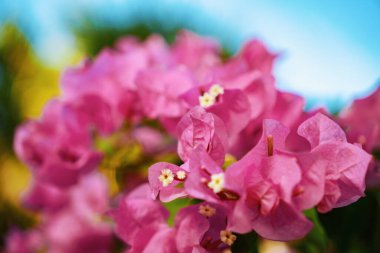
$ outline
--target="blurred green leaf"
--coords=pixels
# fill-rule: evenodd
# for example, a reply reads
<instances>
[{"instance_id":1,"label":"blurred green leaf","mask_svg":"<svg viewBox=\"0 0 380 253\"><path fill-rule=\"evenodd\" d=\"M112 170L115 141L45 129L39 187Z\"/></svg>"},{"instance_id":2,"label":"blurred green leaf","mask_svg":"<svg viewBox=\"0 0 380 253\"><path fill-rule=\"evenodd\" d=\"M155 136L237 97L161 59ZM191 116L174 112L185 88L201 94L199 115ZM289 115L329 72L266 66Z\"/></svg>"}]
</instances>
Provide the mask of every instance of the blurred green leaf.
<instances>
[{"instance_id":1,"label":"blurred green leaf","mask_svg":"<svg viewBox=\"0 0 380 253\"><path fill-rule=\"evenodd\" d=\"M5 152L12 153L12 147L15 128L20 124L23 119L38 116L46 101L54 96L58 94L58 81L59 75L57 70L49 68L40 61L35 54L29 42L26 38L15 25L9 23L0 27L0 152Z\"/></svg>"},{"instance_id":2,"label":"blurred green leaf","mask_svg":"<svg viewBox=\"0 0 380 253\"><path fill-rule=\"evenodd\" d=\"M4 245L5 241L5 237L12 228L25 229L30 228L35 225L36 221L34 217L29 213L18 207L4 200L0 197L0 249Z\"/></svg>"},{"instance_id":3,"label":"blurred green leaf","mask_svg":"<svg viewBox=\"0 0 380 253\"><path fill-rule=\"evenodd\" d=\"M356 202L346 207L335 209L328 213L320 215L321 222L334 246L334 252L341 253L347 253L361 252L376 253L380 252L380 246L379 242L380 234L380 190L366 192L366 197L360 199Z\"/></svg>"},{"instance_id":4,"label":"blurred green leaf","mask_svg":"<svg viewBox=\"0 0 380 253\"><path fill-rule=\"evenodd\" d=\"M180 198L178 199L177 199L167 203L164 203L164 205L168 210L170 214L168 221L169 226L173 226L175 217L179 210L192 204L194 204L192 199L186 198Z\"/></svg>"},{"instance_id":5,"label":"blurred green leaf","mask_svg":"<svg viewBox=\"0 0 380 253\"><path fill-rule=\"evenodd\" d=\"M259 239L256 233L254 232L250 232L252 233L244 234L237 234L237 238L233 245L232 246L232 252L257 253L259 252L259 247L258 245Z\"/></svg>"},{"instance_id":6,"label":"blurred green leaf","mask_svg":"<svg viewBox=\"0 0 380 253\"><path fill-rule=\"evenodd\" d=\"M25 40L15 27L10 25L2 26L0 37L0 112L0 152L11 151L13 139L14 129L21 121L20 108L18 102L14 96L14 77L16 76L18 69L17 63L21 54L25 54L28 50L27 45Z\"/></svg>"},{"instance_id":7,"label":"blurred green leaf","mask_svg":"<svg viewBox=\"0 0 380 253\"><path fill-rule=\"evenodd\" d=\"M321 223L320 223L317 211L314 209L310 209L304 212L304 213L307 218L313 222L314 226L310 233L303 239L295 242L294 245L295 248L304 253L314 253L327 252L328 244L328 239L324 229Z\"/></svg>"},{"instance_id":8,"label":"blurred green leaf","mask_svg":"<svg viewBox=\"0 0 380 253\"><path fill-rule=\"evenodd\" d=\"M173 43L179 30L185 29L187 30L194 31L199 34L203 34L194 25L193 23L186 19L182 18L175 18L168 22L161 17L149 16L138 16L134 17L134 21L120 25L90 13L87 13L82 15L81 19L71 23L71 28L82 51L84 51L86 55L93 57L97 55L103 48L107 47L112 48L117 40L122 37L129 36L133 36L143 41L151 35L154 34L160 34L169 44ZM219 39L222 46L220 55L222 60L226 61L228 59L233 55L233 50Z\"/></svg>"},{"instance_id":9,"label":"blurred green leaf","mask_svg":"<svg viewBox=\"0 0 380 253\"><path fill-rule=\"evenodd\" d=\"M172 27L166 27L161 25L160 22L153 20L142 22L138 22L120 27L100 21L100 20L90 16L86 16L80 23L73 26L73 30L80 46L89 56L96 56L104 47L113 47L116 41L120 38L126 36L133 36L141 40L144 40L152 34L156 33L162 35L169 44L174 41L177 31L184 26Z\"/></svg>"},{"instance_id":10,"label":"blurred green leaf","mask_svg":"<svg viewBox=\"0 0 380 253\"><path fill-rule=\"evenodd\" d=\"M375 158L375 159L380 160L380 148L378 149L374 149L372 152L372 153Z\"/></svg>"}]
</instances>

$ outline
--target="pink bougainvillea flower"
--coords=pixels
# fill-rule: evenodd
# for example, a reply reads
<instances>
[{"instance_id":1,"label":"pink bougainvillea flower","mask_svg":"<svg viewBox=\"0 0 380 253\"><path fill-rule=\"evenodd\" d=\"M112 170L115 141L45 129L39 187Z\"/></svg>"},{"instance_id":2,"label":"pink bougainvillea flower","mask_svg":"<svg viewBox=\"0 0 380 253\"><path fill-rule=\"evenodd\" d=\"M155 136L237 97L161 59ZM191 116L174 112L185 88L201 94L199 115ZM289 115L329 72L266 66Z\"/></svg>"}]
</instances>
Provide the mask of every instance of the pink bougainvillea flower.
<instances>
[{"instance_id":1,"label":"pink bougainvillea flower","mask_svg":"<svg viewBox=\"0 0 380 253\"><path fill-rule=\"evenodd\" d=\"M40 231L36 230L23 231L16 229L12 229L8 234L5 240L5 253L33 253L40 252L45 246L44 239Z\"/></svg>"},{"instance_id":2,"label":"pink bougainvillea flower","mask_svg":"<svg viewBox=\"0 0 380 253\"><path fill-rule=\"evenodd\" d=\"M177 229L176 238L177 247L179 252L187 253L196 252L212 252L217 253L230 248L236 239L236 235L232 234L227 228L227 212L225 208L221 206L205 202L199 204L190 206L182 209L177 214L175 221L175 228Z\"/></svg>"},{"instance_id":3,"label":"pink bougainvillea flower","mask_svg":"<svg viewBox=\"0 0 380 253\"><path fill-rule=\"evenodd\" d=\"M166 221L169 216L168 211L159 202L152 199L149 185L145 184L138 187L128 195L120 199L119 206L108 213L114 220L116 224L116 233L128 246L125 252L132 253L148 253L154 251L162 253L176 253L175 235L176 231L167 225Z\"/></svg>"},{"instance_id":4,"label":"pink bougainvillea flower","mask_svg":"<svg viewBox=\"0 0 380 253\"><path fill-rule=\"evenodd\" d=\"M316 205L323 196L323 173L318 173L320 167L313 161L314 156L306 157L288 152L286 148L285 142L289 132L288 128L274 120L264 120L262 137L255 147L243 158L229 167L226 172L226 181L225 188L241 193L241 197L236 203L230 215L229 228L235 232L245 233L253 229L265 238L276 240L292 240L305 236L310 230L313 224L303 216L302 212L306 207L310 208L312 204ZM301 201L311 192L307 190L310 185L314 187L312 189L317 197L313 199L313 203ZM303 192L298 192L300 188Z\"/></svg>"},{"instance_id":5,"label":"pink bougainvillea flower","mask_svg":"<svg viewBox=\"0 0 380 253\"><path fill-rule=\"evenodd\" d=\"M276 101L277 92L274 85L274 78L269 75L264 75L257 71L252 71L238 76L231 79L222 80L220 83L227 89L235 89L242 90L247 97L250 104L249 106L251 113L248 119L248 122L241 132L237 135L230 138L230 147L229 152L239 158L241 157L251 149L258 140L264 115L273 108Z\"/></svg>"},{"instance_id":6,"label":"pink bougainvillea flower","mask_svg":"<svg viewBox=\"0 0 380 253\"><path fill-rule=\"evenodd\" d=\"M76 183L81 176L95 169L103 156L98 152L94 151L90 145L89 140L90 134L82 131L76 132L68 131L62 110L62 104L57 101L53 101L44 112L42 119L35 121L30 121L19 127L16 133L14 146L17 154L24 162L30 166L36 178L46 183L53 184L60 187L67 187Z\"/></svg>"},{"instance_id":7,"label":"pink bougainvillea flower","mask_svg":"<svg viewBox=\"0 0 380 253\"><path fill-rule=\"evenodd\" d=\"M250 119L250 123L246 130L242 132L241 140L238 143L246 144L247 136L251 136L259 128L261 128L262 120L265 118L273 118L267 113L272 111L279 93L275 88L275 80L271 73L274 59L275 59L276 55L269 52L265 47L261 41L253 40L248 42L237 56L233 57L225 64L214 71L214 79L219 80L225 89L235 89L242 90L249 100L251 114ZM253 141L253 144L247 145L250 148L243 150L242 148L238 148L239 144L234 145L234 149L239 150L233 153L238 153L242 154L247 152L256 143L260 136L257 136L257 139Z\"/></svg>"},{"instance_id":8,"label":"pink bougainvillea flower","mask_svg":"<svg viewBox=\"0 0 380 253\"><path fill-rule=\"evenodd\" d=\"M77 67L68 69L63 75L61 80L64 97L66 99L72 100L79 96L86 94L99 94L112 105L115 105L120 102L117 98L121 95L111 98L110 95L115 95L122 90L136 90L135 79L139 71L146 68L149 64L149 58L147 52L135 45L134 50L126 50L121 52L107 48L102 50L96 57L94 60L87 60Z\"/></svg>"},{"instance_id":9,"label":"pink bougainvillea flower","mask_svg":"<svg viewBox=\"0 0 380 253\"><path fill-rule=\"evenodd\" d=\"M239 198L238 194L234 192L228 191L224 186L224 172L218 164L208 155L206 151L198 147L190 154L190 158L188 162L188 166L190 172L184 184L186 192L192 197L215 203L219 203L221 200L235 200Z\"/></svg>"},{"instance_id":10,"label":"pink bougainvillea flower","mask_svg":"<svg viewBox=\"0 0 380 253\"><path fill-rule=\"evenodd\" d=\"M138 51L128 54L123 54L109 49L105 49L97 56L95 60L89 60L85 62L79 67L66 70L62 77L61 81L64 101L75 101L86 95L99 95L105 103L111 108L111 116L120 124L122 120L134 113L138 112L138 104L136 98L136 89L135 78L138 72L148 66L148 60L145 52Z\"/></svg>"},{"instance_id":11,"label":"pink bougainvillea flower","mask_svg":"<svg viewBox=\"0 0 380 253\"><path fill-rule=\"evenodd\" d=\"M145 242L149 241L150 237L145 235L154 235L162 226L166 226L166 221L169 216L168 211L162 206L160 202L156 201L151 198L151 190L148 184L144 184L133 191L128 195L120 199L118 207L110 211L109 214L116 222L115 232L123 241L132 247L136 244L138 245L145 237ZM145 234L141 234L143 230Z\"/></svg>"},{"instance_id":12,"label":"pink bougainvillea flower","mask_svg":"<svg viewBox=\"0 0 380 253\"><path fill-rule=\"evenodd\" d=\"M55 185L61 187L68 187L76 183L81 176L90 172L97 168L98 165L101 160L102 156L100 153L84 148L74 148L67 145L61 145L52 150L53 151L50 155L45 161L44 165L39 168L35 175L38 179Z\"/></svg>"},{"instance_id":13,"label":"pink bougainvillea flower","mask_svg":"<svg viewBox=\"0 0 380 253\"><path fill-rule=\"evenodd\" d=\"M345 206L354 202L364 195L365 185L365 177L371 157L360 146L351 144L346 141L346 137L344 132L339 125L322 114L317 114L306 121L298 128L298 133L309 141L313 152L320 154L325 161L325 175L326 179L324 196L318 207L319 212L327 212L333 208Z\"/></svg>"},{"instance_id":14,"label":"pink bougainvillea flower","mask_svg":"<svg viewBox=\"0 0 380 253\"><path fill-rule=\"evenodd\" d=\"M159 230L155 231L151 229L147 228L140 230L138 235L136 235L136 242L131 248L126 251L126 253L148 253L152 252L163 253L181 253L177 249L175 238L176 234L176 230L167 226L162 226Z\"/></svg>"},{"instance_id":15,"label":"pink bougainvillea flower","mask_svg":"<svg viewBox=\"0 0 380 253\"><path fill-rule=\"evenodd\" d=\"M220 52L220 46L213 39L209 38L201 37L191 32L187 31L181 31L177 36L172 48L172 56L176 64L183 65L193 72L195 76L199 82L208 81L210 69L220 64L221 60L219 56Z\"/></svg>"},{"instance_id":16,"label":"pink bougainvillea flower","mask_svg":"<svg viewBox=\"0 0 380 253\"><path fill-rule=\"evenodd\" d=\"M134 129L133 129L131 134L133 139L137 141L142 147L145 153L150 154L154 154L166 151L171 148L167 146L167 141L165 141L165 134L156 129L151 127L149 127L142 126Z\"/></svg>"},{"instance_id":17,"label":"pink bougainvillea flower","mask_svg":"<svg viewBox=\"0 0 380 253\"><path fill-rule=\"evenodd\" d=\"M53 212L57 211L64 207L68 200L67 192L56 186L49 184L45 184L38 181L34 181L32 186L23 198L23 205L31 210L45 212L43 213Z\"/></svg>"},{"instance_id":18,"label":"pink bougainvillea flower","mask_svg":"<svg viewBox=\"0 0 380 253\"><path fill-rule=\"evenodd\" d=\"M110 134L120 127L120 120L113 117L111 108L102 98L97 95L89 94L90 95L85 95L79 98L74 102L69 103L65 103L62 107L62 113L65 117L64 122L66 124L68 132L77 132L81 130L87 133L92 130L96 130L105 136Z\"/></svg>"},{"instance_id":19,"label":"pink bougainvillea flower","mask_svg":"<svg viewBox=\"0 0 380 253\"><path fill-rule=\"evenodd\" d=\"M91 173L80 180L79 184L71 189L69 193L69 197L71 201L70 207L78 214L82 216L82 219L85 219L98 216L100 214L104 214L108 210L109 206L109 195L107 182L103 175L96 173Z\"/></svg>"},{"instance_id":20,"label":"pink bougainvillea flower","mask_svg":"<svg viewBox=\"0 0 380 253\"><path fill-rule=\"evenodd\" d=\"M251 40L246 43L238 54L226 62L218 71L219 73L217 75L223 79L231 79L244 74L255 71L261 74L267 75L272 73L273 64L277 54L270 53L261 41L257 40Z\"/></svg>"},{"instance_id":21,"label":"pink bougainvillea flower","mask_svg":"<svg viewBox=\"0 0 380 253\"><path fill-rule=\"evenodd\" d=\"M221 85L214 83L199 87L194 88L185 93L182 97L186 102L190 108L199 105L206 109L206 111L214 114L220 118L224 123L226 127L229 138L233 138L235 136L248 124L251 113L249 100L242 90L225 90Z\"/></svg>"},{"instance_id":22,"label":"pink bougainvillea flower","mask_svg":"<svg viewBox=\"0 0 380 253\"><path fill-rule=\"evenodd\" d=\"M79 253L84 251L86 252L105 253L110 251L112 240L110 227L107 224L94 221L92 222L88 222L81 219L74 213L68 211L66 212L62 212L51 217L50 217L46 224L44 224L44 232L46 237L49 242L49 249L52 252L63 253L68 252Z\"/></svg>"},{"instance_id":23,"label":"pink bougainvillea flower","mask_svg":"<svg viewBox=\"0 0 380 253\"><path fill-rule=\"evenodd\" d=\"M51 215L58 212L68 207L72 208L77 214L83 216L83 218L92 217L105 212L108 208L108 193L107 184L104 178L99 174L91 173L81 178L78 184L68 189L63 189L50 184L45 184L39 181L35 181L23 200L23 204L30 209L39 211Z\"/></svg>"},{"instance_id":24,"label":"pink bougainvillea flower","mask_svg":"<svg viewBox=\"0 0 380 253\"><path fill-rule=\"evenodd\" d=\"M161 68L166 66L173 65L169 49L163 38L157 35L152 35L143 43L139 43L137 39L133 38L128 38L120 39L115 46L119 50L103 49L94 60L87 60L80 66L66 70L62 77L63 100L68 101L75 101L82 96L87 95L98 95L111 109L110 117L119 125L124 119L137 120L141 118L141 108L137 93L136 79L139 73L143 70L153 67Z\"/></svg>"},{"instance_id":25,"label":"pink bougainvillea flower","mask_svg":"<svg viewBox=\"0 0 380 253\"><path fill-rule=\"evenodd\" d=\"M57 129L53 123L53 121L50 121L51 117L45 117L38 121L31 121L27 122L20 126L18 128L15 134L14 147L15 150L20 159L24 161L27 165L33 168L36 168L44 164L45 155L51 150L51 148L57 138ZM59 118L58 115L53 114L53 119L58 121Z\"/></svg>"},{"instance_id":26,"label":"pink bougainvillea flower","mask_svg":"<svg viewBox=\"0 0 380 253\"><path fill-rule=\"evenodd\" d=\"M308 233L312 227L312 223L305 218L300 210L292 204L292 199L295 188L301 179L301 169L294 158L278 154L267 159L263 159L259 165L258 171L251 170L252 175L248 175L246 203L249 208L255 213L256 217L252 224L252 228L263 237L274 240L292 240L302 237Z\"/></svg>"},{"instance_id":27,"label":"pink bougainvillea flower","mask_svg":"<svg viewBox=\"0 0 380 253\"><path fill-rule=\"evenodd\" d=\"M365 98L355 100L351 105L342 111L339 115L338 121L347 134L349 141L360 143L367 152L374 154L380 152L380 88L377 88L372 94ZM366 178L366 185L372 187L378 187L380 184L380 164L379 160L371 162ZM380 159L378 157L374 159Z\"/></svg>"},{"instance_id":28,"label":"pink bougainvillea flower","mask_svg":"<svg viewBox=\"0 0 380 253\"><path fill-rule=\"evenodd\" d=\"M171 118L180 117L186 112L186 108L183 102L178 97L196 85L190 74L186 69L176 68L172 69L152 69L141 71L136 80L136 84L138 88L138 93L141 104L146 115L150 118L167 117Z\"/></svg>"},{"instance_id":29,"label":"pink bougainvillea flower","mask_svg":"<svg viewBox=\"0 0 380 253\"><path fill-rule=\"evenodd\" d=\"M277 154L270 157L261 157L253 158L251 163L244 174L246 190L241 199L245 204L240 203L236 204L237 210L234 210L230 226L232 230L239 232L245 233L252 229L265 238L275 240L293 240L302 237L308 233L312 227L312 223L305 218L302 213L292 202L293 193L301 179L301 168L299 167L295 158L284 155ZM231 179L228 178L233 173L236 166L242 166L242 164L237 163L228 169L226 175L227 187L231 187ZM245 220L236 215L245 214Z\"/></svg>"},{"instance_id":30,"label":"pink bougainvillea flower","mask_svg":"<svg viewBox=\"0 0 380 253\"><path fill-rule=\"evenodd\" d=\"M290 129L291 130L288 137L287 136L286 144L287 148L292 151L297 152L306 152L310 150L310 145L308 141L303 137L299 135L298 135L297 131L300 125L309 118L319 113L329 116L329 113L323 108L317 108L315 109L310 111L306 111L302 112L300 116L293 125Z\"/></svg>"},{"instance_id":31,"label":"pink bougainvillea flower","mask_svg":"<svg viewBox=\"0 0 380 253\"><path fill-rule=\"evenodd\" d=\"M251 106L251 115L250 117L252 120L257 118L273 108L276 101L277 91L275 87L275 81L273 75L264 75L257 71L253 71L237 76L232 79L222 80L221 82L226 89L236 89L243 90L245 94L248 98Z\"/></svg>"},{"instance_id":32,"label":"pink bougainvillea flower","mask_svg":"<svg viewBox=\"0 0 380 253\"><path fill-rule=\"evenodd\" d=\"M67 193L68 198L66 205L57 212L47 214L44 217L42 226L44 235L49 244L49 251L60 253L69 252L78 253L83 251L101 253L109 252L112 241L112 232L109 224L103 222L100 218L109 207L108 202L108 191L106 181L101 174L93 173L81 178L77 185L70 188Z\"/></svg>"},{"instance_id":33,"label":"pink bougainvillea flower","mask_svg":"<svg viewBox=\"0 0 380 253\"><path fill-rule=\"evenodd\" d=\"M302 114L305 103L302 97L291 93L285 92L277 91L276 102L272 110L266 117L269 118L274 119L280 122L286 126L290 128L294 126L294 124Z\"/></svg>"},{"instance_id":34,"label":"pink bougainvillea flower","mask_svg":"<svg viewBox=\"0 0 380 253\"><path fill-rule=\"evenodd\" d=\"M147 38L144 42L140 42L137 38L130 36L119 39L116 43L115 47L119 50L126 54L125 57L129 59L131 64L131 69L127 72L124 73L124 75L128 72L128 77L129 83L134 83L135 73L140 69L144 68L147 64L152 65L163 65L168 66L173 64L172 56L171 56L169 47L162 36L157 34L153 34ZM137 65L133 65L132 63L135 58L142 58L146 60Z\"/></svg>"},{"instance_id":35,"label":"pink bougainvillea flower","mask_svg":"<svg viewBox=\"0 0 380 253\"><path fill-rule=\"evenodd\" d=\"M267 119L271 119L276 120L287 127L292 129L297 122L301 116L303 112L304 102L303 98L297 95L280 91L276 91L276 94L274 99L275 103L267 107L258 118L253 119L245 130L245 135L243 135L243 141L247 140L250 135L252 140L251 143L255 144L258 140L262 131L262 124L263 120ZM237 145L242 145L238 141Z\"/></svg>"},{"instance_id":36,"label":"pink bougainvillea flower","mask_svg":"<svg viewBox=\"0 0 380 253\"><path fill-rule=\"evenodd\" d=\"M274 54L269 52L265 45L261 41L257 40L251 40L246 43L237 57L244 61L248 69L261 71L263 73L271 73L272 71L274 61L278 54Z\"/></svg>"},{"instance_id":37,"label":"pink bougainvillea flower","mask_svg":"<svg viewBox=\"0 0 380 253\"><path fill-rule=\"evenodd\" d=\"M232 138L235 136L248 124L251 113L251 108L247 96L242 91L238 90L226 90L221 97L219 102L212 106L206 110L213 113L223 120L225 124L230 138Z\"/></svg>"},{"instance_id":38,"label":"pink bougainvillea flower","mask_svg":"<svg viewBox=\"0 0 380 253\"><path fill-rule=\"evenodd\" d=\"M380 89L367 98L356 101L336 119L348 135L348 140L359 144L348 143L345 132L321 108L310 112L304 111L304 98L295 94L277 90L272 70L277 54L272 53L258 40L249 41L236 56L224 60L219 45L211 39L198 36L183 30L170 47L160 35L153 35L143 42L131 37L123 38L117 42L114 49L103 49L98 56L66 71L61 78L62 98L53 100L47 105L40 119L27 122L17 130L14 146L17 154L33 171L33 184L23 201L25 206L40 213L40 226L28 232L13 231L7 238L6 249L13 253L34 253L38 251L53 253L104 253L112 251L113 233L125 243L125 253L182 253L231 252L238 233L256 232L266 239L285 241L300 239L310 231L313 224L302 214L306 209L317 208L321 213L353 203L364 194L366 174L370 163L371 172L366 175L372 179L380 178L380 163L363 150L376 154L380 149ZM175 151L174 137L178 139L177 153L184 163L180 166L163 161L149 167L148 184L140 185L144 174L131 180L117 200L116 207L109 211L110 198L106 179L99 173L94 172L104 156L95 150L94 138L112 135L116 130L123 138L114 142L113 136L104 143L112 150L125 140L133 145L139 143L150 160ZM188 206L178 211L173 226L168 225L169 213L161 203L184 197L201 203ZM112 162L120 156L106 152ZM104 220L104 214L111 217L115 223ZM221 166L236 160L227 169ZM236 156L225 161L226 154Z\"/></svg>"},{"instance_id":39,"label":"pink bougainvillea flower","mask_svg":"<svg viewBox=\"0 0 380 253\"><path fill-rule=\"evenodd\" d=\"M198 106L191 109L180 121L177 126L178 138L178 154L184 162L188 161L190 153L198 146L207 151L212 159L220 165L223 165L228 143L226 129L222 120L214 114L206 112L204 108Z\"/></svg>"},{"instance_id":40,"label":"pink bougainvillea flower","mask_svg":"<svg viewBox=\"0 0 380 253\"><path fill-rule=\"evenodd\" d=\"M317 152L303 153L296 155L297 161L302 170L302 175L301 180L296 186L293 191L292 195L292 199L294 206L301 210L306 210L315 207L321 200L324 194L325 188L325 170L326 162L321 155Z\"/></svg>"},{"instance_id":41,"label":"pink bougainvillea flower","mask_svg":"<svg viewBox=\"0 0 380 253\"><path fill-rule=\"evenodd\" d=\"M322 114L318 113L301 124L298 130L298 134L302 136L307 139L310 144L312 149L326 142L333 141L341 142L343 143L347 143L346 136L343 130L339 126L339 125Z\"/></svg>"},{"instance_id":42,"label":"pink bougainvillea flower","mask_svg":"<svg viewBox=\"0 0 380 253\"><path fill-rule=\"evenodd\" d=\"M372 94L365 98L355 100L352 105L342 111L339 116L339 121L344 128L347 134L349 141L355 143L360 143L363 147L363 148L369 152L371 152L376 149L380 149L380 88L377 88Z\"/></svg>"},{"instance_id":43,"label":"pink bougainvillea flower","mask_svg":"<svg viewBox=\"0 0 380 253\"><path fill-rule=\"evenodd\" d=\"M149 183L152 190L153 196L154 199L158 198L164 202L168 202L178 198L188 196L183 188L179 187L179 185L186 181L189 175L189 172L185 165L180 167L173 164L168 163L164 162L160 162L153 165L149 168Z\"/></svg>"},{"instance_id":44,"label":"pink bougainvillea flower","mask_svg":"<svg viewBox=\"0 0 380 253\"><path fill-rule=\"evenodd\" d=\"M133 242L126 252L150 252L155 251L164 253L189 252L221 252L226 249L229 249L236 239L236 235L232 234L232 232L226 229L227 223L227 214L226 209L221 206L204 202L200 204L187 207L180 210L177 214L175 220L175 226L172 228L164 224L159 224L158 227L154 226L144 225L137 227Z\"/></svg>"},{"instance_id":45,"label":"pink bougainvillea flower","mask_svg":"<svg viewBox=\"0 0 380 253\"><path fill-rule=\"evenodd\" d=\"M297 123L303 112L304 102L303 98L297 95L275 90L273 87L266 91L266 99L270 99L275 103L267 103L262 101L258 98L255 98L256 103L264 105L263 110L256 117L251 119L247 126L239 135L232 145L231 153L238 157L240 157L248 152L259 140L262 132L262 122L266 119L274 119L280 122L289 128L293 128ZM255 107L255 103L250 106Z\"/></svg>"}]
</instances>

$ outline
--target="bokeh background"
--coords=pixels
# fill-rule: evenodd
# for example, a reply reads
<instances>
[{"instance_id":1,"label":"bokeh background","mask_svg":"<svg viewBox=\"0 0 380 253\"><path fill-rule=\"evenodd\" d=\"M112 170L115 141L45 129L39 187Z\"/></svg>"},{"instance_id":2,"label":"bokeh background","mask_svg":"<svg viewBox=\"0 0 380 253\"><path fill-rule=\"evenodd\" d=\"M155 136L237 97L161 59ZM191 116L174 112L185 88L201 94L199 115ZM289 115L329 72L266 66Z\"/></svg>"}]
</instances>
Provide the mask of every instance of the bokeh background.
<instances>
[{"instance_id":1,"label":"bokeh background","mask_svg":"<svg viewBox=\"0 0 380 253\"><path fill-rule=\"evenodd\" d=\"M306 97L308 109L322 104L332 112L337 112L350 103L353 99L367 95L379 85L380 79L380 0L312 1L238 0L221 1L217 0L46 0L0 0L0 217L8 216L0 221L0 239L13 223L28 227L28 215L19 206L19 198L28 185L30 176L26 168L15 158L12 150L13 134L16 126L27 119L38 117L44 104L51 98L59 94L59 79L61 71L66 67L76 64L86 57L95 56L103 46L111 46L115 40L121 36L131 34L143 38L154 32L163 34L170 43L178 29L188 29L203 35L212 36L222 44L226 55L234 54L241 45L250 38L255 37L264 41L272 51L278 52L282 55L274 70L278 87L283 90L293 91ZM371 205L364 208L372 209Z\"/></svg>"}]
</instances>

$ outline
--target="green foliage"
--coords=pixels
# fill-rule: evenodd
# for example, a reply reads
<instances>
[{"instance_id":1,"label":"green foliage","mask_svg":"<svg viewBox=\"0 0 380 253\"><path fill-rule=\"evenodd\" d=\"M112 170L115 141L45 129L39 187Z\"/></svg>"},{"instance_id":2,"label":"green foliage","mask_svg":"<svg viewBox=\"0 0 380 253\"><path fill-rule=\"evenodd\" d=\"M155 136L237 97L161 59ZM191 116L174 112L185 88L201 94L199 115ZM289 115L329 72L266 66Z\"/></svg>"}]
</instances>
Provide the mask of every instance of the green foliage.
<instances>
[{"instance_id":1,"label":"green foliage","mask_svg":"<svg viewBox=\"0 0 380 253\"><path fill-rule=\"evenodd\" d=\"M40 61L35 55L31 46L25 37L15 25L9 23L0 27L0 153L5 152L12 153L13 136L16 127L20 124L23 119L38 116L46 101L58 93L58 73L56 70L49 68Z\"/></svg>"},{"instance_id":2,"label":"green foliage","mask_svg":"<svg viewBox=\"0 0 380 253\"><path fill-rule=\"evenodd\" d=\"M19 31L13 25L7 25L2 28L0 35L0 152L11 152L13 139L14 129L21 122L20 108L17 100L14 95L14 79L18 71L18 62L20 61L20 57L26 57L29 48L25 39Z\"/></svg>"},{"instance_id":3,"label":"green foliage","mask_svg":"<svg viewBox=\"0 0 380 253\"><path fill-rule=\"evenodd\" d=\"M2 200L0 195L0 218L1 216L0 223L0 250L4 245L5 236L12 228L25 229L32 227L35 223L35 220L32 215L19 208L12 204L4 200Z\"/></svg>"},{"instance_id":4,"label":"green foliage","mask_svg":"<svg viewBox=\"0 0 380 253\"><path fill-rule=\"evenodd\" d=\"M232 247L232 252L251 253L257 253L259 252L258 245L259 239L256 233L254 232L250 232L252 233L244 234L239 234L238 233L237 238Z\"/></svg>"},{"instance_id":5,"label":"green foliage","mask_svg":"<svg viewBox=\"0 0 380 253\"><path fill-rule=\"evenodd\" d=\"M328 239L324 229L321 223L320 223L317 211L314 209L310 209L304 212L304 213L307 218L313 222L314 226L312 230L304 239L294 242L294 247L300 251L298 252L309 253L314 253L327 252L328 244Z\"/></svg>"},{"instance_id":6,"label":"green foliage","mask_svg":"<svg viewBox=\"0 0 380 253\"><path fill-rule=\"evenodd\" d=\"M192 204L194 204L195 200L190 199L186 198L180 198L178 199L177 199L167 203L163 203L166 208L167 208L170 214L168 221L168 224L171 226L175 225L174 224L174 220L179 210Z\"/></svg>"},{"instance_id":7,"label":"green foliage","mask_svg":"<svg viewBox=\"0 0 380 253\"><path fill-rule=\"evenodd\" d=\"M375 158L375 159L380 160L380 148L378 149L374 149L372 152L372 153Z\"/></svg>"},{"instance_id":8,"label":"green foliage","mask_svg":"<svg viewBox=\"0 0 380 253\"><path fill-rule=\"evenodd\" d=\"M125 252L125 242L120 239L115 235L113 235L112 242L111 252L114 253L120 253Z\"/></svg>"},{"instance_id":9,"label":"green foliage","mask_svg":"<svg viewBox=\"0 0 380 253\"><path fill-rule=\"evenodd\" d=\"M328 238L333 241L334 248L334 252L341 253L352 253L361 252L376 253L380 252L380 246L379 242L380 236L380 190L375 191L367 191L366 196L355 203L343 208L337 208L326 214L320 215L321 221L328 235Z\"/></svg>"},{"instance_id":10,"label":"green foliage","mask_svg":"<svg viewBox=\"0 0 380 253\"><path fill-rule=\"evenodd\" d=\"M162 35L169 44L174 41L176 33L180 30L180 27L186 27L181 25L174 27L169 27L161 25L159 21L151 20L150 21L136 22L133 24L127 24L124 26L118 26L105 22L101 22L92 17L83 18L83 20L77 25L73 26L73 30L80 46L89 56L96 56L104 47L113 47L116 41L123 36L134 36L140 40L144 40L152 34L156 33Z\"/></svg>"},{"instance_id":11,"label":"green foliage","mask_svg":"<svg viewBox=\"0 0 380 253\"><path fill-rule=\"evenodd\" d=\"M171 17L171 22L168 22L159 17L151 16L136 16L132 22L117 25L98 16L88 13L81 16L81 20L71 24L71 28L81 49L89 56L93 57L97 55L103 48L108 47L112 48L117 40L122 37L129 36L133 36L143 41L151 35L154 34L160 34L169 44L173 43L179 30L185 29L193 31L197 33L202 34L194 25L193 23L183 17L179 18ZM221 59L225 61L233 55L232 49L222 42Z\"/></svg>"}]
</instances>

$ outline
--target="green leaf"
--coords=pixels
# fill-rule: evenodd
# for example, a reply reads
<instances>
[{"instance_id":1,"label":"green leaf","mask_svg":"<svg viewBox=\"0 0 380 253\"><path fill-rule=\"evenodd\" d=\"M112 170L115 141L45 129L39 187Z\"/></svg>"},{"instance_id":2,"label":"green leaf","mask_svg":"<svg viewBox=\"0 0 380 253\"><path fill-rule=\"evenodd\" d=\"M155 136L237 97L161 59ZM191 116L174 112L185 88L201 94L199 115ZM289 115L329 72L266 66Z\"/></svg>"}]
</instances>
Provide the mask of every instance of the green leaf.
<instances>
[{"instance_id":1,"label":"green leaf","mask_svg":"<svg viewBox=\"0 0 380 253\"><path fill-rule=\"evenodd\" d=\"M257 253L259 252L259 248L258 245L259 239L256 233L254 232L250 232L252 233L244 234L237 234L237 239L234 243L232 247L232 252L236 252L253 253Z\"/></svg>"},{"instance_id":2,"label":"green leaf","mask_svg":"<svg viewBox=\"0 0 380 253\"><path fill-rule=\"evenodd\" d=\"M192 199L184 198L180 198L178 199L177 199L167 203L164 203L164 205L168 210L170 213L169 219L168 220L168 224L171 226L175 225L174 224L174 220L179 210L192 204L193 200Z\"/></svg>"},{"instance_id":3,"label":"green leaf","mask_svg":"<svg viewBox=\"0 0 380 253\"><path fill-rule=\"evenodd\" d=\"M360 199L356 202L346 207L333 209L331 212L324 214L320 214L320 219L334 248L334 252L341 253L348 253L361 252L376 253L380 252L380 246L379 242L380 234L380 189L376 190L370 190L366 191L366 197Z\"/></svg>"},{"instance_id":4,"label":"green leaf","mask_svg":"<svg viewBox=\"0 0 380 253\"><path fill-rule=\"evenodd\" d=\"M307 253L314 253L327 252L328 243L328 239L325 231L321 223L320 223L317 211L314 209L310 209L304 212L304 213L306 217L314 223L314 226L310 233L303 239L298 241L294 242L294 247L300 251L300 252Z\"/></svg>"}]
</instances>

